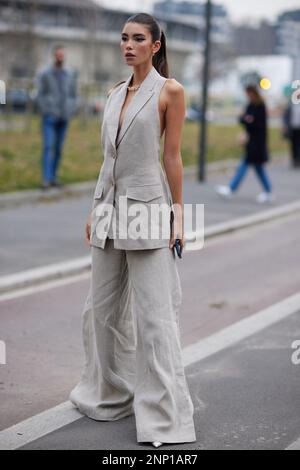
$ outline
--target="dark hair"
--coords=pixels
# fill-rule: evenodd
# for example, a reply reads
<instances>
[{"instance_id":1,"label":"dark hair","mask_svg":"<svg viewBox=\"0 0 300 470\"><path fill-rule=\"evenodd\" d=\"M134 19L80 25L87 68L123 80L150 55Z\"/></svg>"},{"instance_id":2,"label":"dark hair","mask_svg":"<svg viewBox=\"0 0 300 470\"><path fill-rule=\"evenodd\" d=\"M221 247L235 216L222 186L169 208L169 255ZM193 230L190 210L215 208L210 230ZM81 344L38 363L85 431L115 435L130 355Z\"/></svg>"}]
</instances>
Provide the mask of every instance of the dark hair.
<instances>
[{"instance_id":1,"label":"dark hair","mask_svg":"<svg viewBox=\"0 0 300 470\"><path fill-rule=\"evenodd\" d=\"M245 88L245 91L252 93L253 93L255 100L256 104L262 104L264 103L264 99L263 98L259 92L257 86L248 84Z\"/></svg>"},{"instance_id":2,"label":"dark hair","mask_svg":"<svg viewBox=\"0 0 300 470\"><path fill-rule=\"evenodd\" d=\"M65 46L62 44L58 43L58 44L53 45L52 50L52 54L54 54L57 50L61 49L65 49Z\"/></svg>"},{"instance_id":3,"label":"dark hair","mask_svg":"<svg viewBox=\"0 0 300 470\"><path fill-rule=\"evenodd\" d=\"M166 37L163 31L158 22L152 15L145 13L139 13L129 17L126 21L126 23L138 23L146 26L150 32L152 37L152 42L159 40L161 41L161 46L158 52L153 55L152 62L153 66L155 67L159 74L169 79L169 69L167 60L166 49Z\"/></svg>"}]
</instances>

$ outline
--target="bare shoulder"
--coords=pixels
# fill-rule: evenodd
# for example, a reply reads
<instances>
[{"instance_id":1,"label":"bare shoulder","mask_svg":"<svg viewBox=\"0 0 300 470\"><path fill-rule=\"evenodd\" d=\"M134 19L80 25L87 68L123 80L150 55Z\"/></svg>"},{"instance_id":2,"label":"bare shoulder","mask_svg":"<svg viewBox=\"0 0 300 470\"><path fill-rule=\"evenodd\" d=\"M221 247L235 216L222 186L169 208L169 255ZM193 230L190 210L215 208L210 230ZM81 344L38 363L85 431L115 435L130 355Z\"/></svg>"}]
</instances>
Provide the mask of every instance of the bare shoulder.
<instances>
[{"instance_id":1,"label":"bare shoulder","mask_svg":"<svg viewBox=\"0 0 300 470\"><path fill-rule=\"evenodd\" d=\"M184 89L183 85L173 78L168 78L164 87L166 94L170 96L173 100L176 97L182 96L183 93L184 95Z\"/></svg>"},{"instance_id":2,"label":"bare shoulder","mask_svg":"<svg viewBox=\"0 0 300 470\"><path fill-rule=\"evenodd\" d=\"M168 78L163 88L163 92L161 97L162 103L165 107L172 103L178 103L178 101L184 100L184 89L183 85L173 78Z\"/></svg>"},{"instance_id":3,"label":"bare shoulder","mask_svg":"<svg viewBox=\"0 0 300 470\"><path fill-rule=\"evenodd\" d=\"M125 83L125 80L117 82L114 86L110 88L107 94L108 98L110 95L113 91L114 90L120 85L123 83Z\"/></svg>"}]
</instances>

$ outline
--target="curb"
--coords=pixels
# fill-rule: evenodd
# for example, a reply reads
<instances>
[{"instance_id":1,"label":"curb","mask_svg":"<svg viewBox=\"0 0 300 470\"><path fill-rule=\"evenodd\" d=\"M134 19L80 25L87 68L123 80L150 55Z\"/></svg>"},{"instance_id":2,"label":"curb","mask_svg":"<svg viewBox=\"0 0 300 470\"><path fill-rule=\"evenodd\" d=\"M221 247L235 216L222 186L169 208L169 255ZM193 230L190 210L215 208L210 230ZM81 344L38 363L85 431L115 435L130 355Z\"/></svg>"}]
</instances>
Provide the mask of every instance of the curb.
<instances>
[{"instance_id":1,"label":"curb","mask_svg":"<svg viewBox=\"0 0 300 470\"><path fill-rule=\"evenodd\" d=\"M47 281L56 280L83 273L91 268L91 256L85 256L85 257L77 258L70 261L66 261L28 270L22 271L18 273L0 277L0 294L6 293L18 289L28 287L46 282Z\"/></svg>"},{"instance_id":2,"label":"curb","mask_svg":"<svg viewBox=\"0 0 300 470\"><path fill-rule=\"evenodd\" d=\"M240 160L238 159L229 159L213 162L207 164L207 173L211 174L220 172L223 173L232 170L236 168ZM286 154L277 153L272 155L272 158L270 163L272 166L284 163L284 164L288 164L290 159ZM184 178L197 177L198 171L198 165L190 165L184 168Z\"/></svg>"},{"instance_id":3,"label":"curb","mask_svg":"<svg viewBox=\"0 0 300 470\"><path fill-rule=\"evenodd\" d=\"M84 194L88 195L92 192L96 185L96 181L87 181L89 182L74 183L66 185L63 189L55 188L51 188L45 192L39 189L33 190L28 190L12 192L0 194L0 209L10 207L18 206L30 203L40 203L48 201L53 201L58 200L64 198L84 195Z\"/></svg>"},{"instance_id":4,"label":"curb","mask_svg":"<svg viewBox=\"0 0 300 470\"><path fill-rule=\"evenodd\" d=\"M258 224L267 222L271 220L292 214L296 212L300 211L300 200L292 202L279 207L273 208L254 214L243 217L236 218L228 222L221 223L209 226L205 231L205 238L210 238L232 232L251 226ZM195 237L201 239L199 231L195 233L197 234L188 233L184 236L187 244L194 244ZM189 250L198 249L196 243L195 248L186 248Z\"/></svg>"},{"instance_id":5,"label":"curb","mask_svg":"<svg viewBox=\"0 0 300 470\"><path fill-rule=\"evenodd\" d=\"M57 263L42 267L32 269L13 274L0 277L0 295L15 290L43 283L47 281L55 280L77 275L89 270L91 266L91 255L79 258L68 261ZM300 200L298 200L280 207L272 208L256 214L235 219L228 222L212 225L205 230L205 239L209 239L218 236L272 220L300 211ZM184 250L191 251L203 248L202 236L202 232L188 233L185 236L186 245ZM199 238L200 242L195 242L195 238Z\"/></svg>"}]
</instances>

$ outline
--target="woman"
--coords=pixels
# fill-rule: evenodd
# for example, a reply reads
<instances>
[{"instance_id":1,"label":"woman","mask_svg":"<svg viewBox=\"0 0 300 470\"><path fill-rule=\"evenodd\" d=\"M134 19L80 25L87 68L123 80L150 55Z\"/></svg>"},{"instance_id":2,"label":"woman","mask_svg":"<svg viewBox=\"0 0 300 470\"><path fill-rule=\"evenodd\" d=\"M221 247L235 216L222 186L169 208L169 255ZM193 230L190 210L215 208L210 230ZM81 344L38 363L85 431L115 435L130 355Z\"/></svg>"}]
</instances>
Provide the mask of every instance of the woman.
<instances>
[{"instance_id":1,"label":"woman","mask_svg":"<svg viewBox=\"0 0 300 470\"><path fill-rule=\"evenodd\" d=\"M168 79L165 36L156 20L150 15L142 13L129 17L122 30L121 49L127 64L133 67L133 74L124 82L118 83L110 90L103 117L101 138L105 156L95 191L92 211L86 226L86 238L91 247L92 263L91 284L84 308L83 333L86 360L80 383L71 392L70 399L81 412L96 420L116 420L135 413L138 442L151 442L156 448L163 443L192 442L196 440L193 418L194 409L185 376L181 352L178 318L182 294L173 246L176 238L180 239L180 247L184 247L182 197L182 163L180 151L181 135L185 114L184 89L175 79ZM137 236L137 227L142 225L145 234L150 210L163 206L168 209L159 221L150 218L150 230L168 226L163 237ZM137 205L140 210L139 224L133 226L127 219ZM160 163L160 138L165 131L163 160L167 179ZM124 200L129 208L125 215ZM126 237L119 235L124 228ZM171 223L172 210L175 218Z\"/></svg>"},{"instance_id":2,"label":"woman","mask_svg":"<svg viewBox=\"0 0 300 470\"><path fill-rule=\"evenodd\" d=\"M246 175L249 165L253 165L256 173L265 191L257 196L256 200L260 203L272 202L274 198L272 194L272 187L264 165L269 159L267 144L267 115L265 103L257 88L253 85L249 85L244 88L249 101L244 113L239 120L241 124L245 127L247 138L245 149L245 155L229 185L221 186L217 186L216 190L221 196L230 197L238 188L241 182Z\"/></svg>"}]
</instances>

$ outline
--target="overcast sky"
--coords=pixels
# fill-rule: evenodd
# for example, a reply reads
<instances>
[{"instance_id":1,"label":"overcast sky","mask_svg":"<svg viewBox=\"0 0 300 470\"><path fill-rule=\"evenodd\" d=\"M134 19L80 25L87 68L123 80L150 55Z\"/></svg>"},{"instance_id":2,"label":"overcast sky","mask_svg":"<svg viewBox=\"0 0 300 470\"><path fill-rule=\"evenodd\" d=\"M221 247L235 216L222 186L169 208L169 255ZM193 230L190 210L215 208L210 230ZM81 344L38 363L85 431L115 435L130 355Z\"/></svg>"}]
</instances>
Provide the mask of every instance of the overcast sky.
<instances>
[{"instance_id":1,"label":"overcast sky","mask_svg":"<svg viewBox=\"0 0 300 470\"><path fill-rule=\"evenodd\" d=\"M240 22L245 19L251 19L256 20L265 19L274 20L277 14L289 9L300 8L300 0L220 0L215 3L223 4L227 8L231 18L235 22ZM143 0L143 9L140 10L141 4L141 0L95 0L106 6L112 6L113 8L132 9L137 11L150 11L154 0Z\"/></svg>"}]
</instances>

